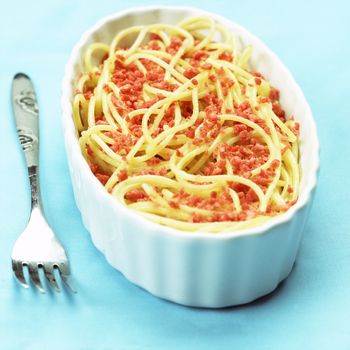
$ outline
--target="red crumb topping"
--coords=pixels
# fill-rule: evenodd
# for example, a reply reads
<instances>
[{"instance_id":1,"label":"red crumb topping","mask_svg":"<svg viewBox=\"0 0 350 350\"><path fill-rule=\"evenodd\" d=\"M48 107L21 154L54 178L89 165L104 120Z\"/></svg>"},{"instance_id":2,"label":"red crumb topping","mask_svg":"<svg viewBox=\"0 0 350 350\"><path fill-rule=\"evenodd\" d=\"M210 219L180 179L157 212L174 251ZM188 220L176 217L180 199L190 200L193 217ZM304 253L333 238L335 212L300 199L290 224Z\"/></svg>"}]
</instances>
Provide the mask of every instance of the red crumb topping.
<instances>
[{"instance_id":1,"label":"red crumb topping","mask_svg":"<svg viewBox=\"0 0 350 350\"><path fill-rule=\"evenodd\" d=\"M222 60L226 61L231 62L233 61L233 57L232 53L226 51L222 53L221 53L218 58L221 60Z\"/></svg>"},{"instance_id":2,"label":"red crumb topping","mask_svg":"<svg viewBox=\"0 0 350 350\"><path fill-rule=\"evenodd\" d=\"M273 111L277 116L278 117L283 121L285 121L285 112L281 107L279 103L280 102L274 102L272 106Z\"/></svg>"},{"instance_id":3,"label":"red crumb topping","mask_svg":"<svg viewBox=\"0 0 350 350\"><path fill-rule=\"evenodd\" d=\"M213 74L211 74L210 76L209 74L209 78L212 82L216 82L217 78L217 76Z\"/></svg>"},{"instance_id":4,"label":"red crumb topping","mask_svg":"<svg viewBox=\"0 0 350 350\"><path fill-rule=\"evenodd\" d=\"M105 185L108 180L110 176L105 173L104 172L103 170L99 168L99 166L90 162L89 161L89 165L91 170L98 180L104 185Z\"/></svg>"},{"instance_id":5,"label":"red crumb topping","mask_svg":"<svg viewBox=\"0 0 350 350\"><path fill-rule=\"evenodd\" d=\"M269 97L271 101L275 101L279 100L279 90L278 90L275 88L271 87L269 95Z\"/></svg>"},{"instance_id":6,"label":"red crumb topping","mask_svg":"<svg viewBox=\"0 0 350 350\"><path fill-rule=\"evenodd\" d=\"M127 192L125 196L126 200L131 201L129 202L134 202L147 201L149 198L147 194L142 190L136 189L135 189Z\"/></svg>"},{"instance_id":7,"label":"red crumb topping","mask_svg":"<svg viewBox=\"0 0 350 350\"><path fill-rule=\"evenodd\" d=\"M202 66L203 69L208 70L212 69L212 64L208 63L204 63Z\"/></svg>"},{"instance_id":8,"label":"red crumb topping","mask_svg":"<svg viewBox=\"0 0 350 350\"><path fill-rule=\"evenodd\" d=\"M190 79L194 77L198 74L199 74L199 70L198 69L194 67L189 67L191 68L186 69L183 74L186 78Z\"/></svg>"},{"instance_id":9,"label":"red crumb topping","mask_svg":"<svg viewBox=\"0 0 350 350\"><path fill-rule=\"evenodd\" d=\"M265 120L259 117L258 107L251 106L246 95L246 88L239 80L235 83L228 75L223 66L218 68L207 61L211 50L201 50L185 51L180 58L188 63L178 69L192 83L191 88L197 87L200 96L199 107L200 113L196 120L192 120L194 109L191 98L186 98L169 104L160 118L153 114L149 116L148 126L153 128L150 137L155 138L164 131L176 125L176 108L180 108L181 117L190 123L187 127L178 131L169 143L164 146L161 152L144 161L139 167L128 167L128 154L143 135L142 126L144 111L131 112L140 109L148 109L181 87L181 83L176 79L167 80L164 68L151 60L140 58L142 71L135 62L126 65L125 49L117 48L114 67L111 73L111 82L116 85L118 93L107 84L102 87L115 108L109 116L104 107L96 107L95 125L109 124L109 118L115 118L116 130L103 132L107 144L111 151L123 158L126 167L118 173L118 183L132 177L147 175L174 177L169 160L180 161L184 156L182 137L194 149L203 145L211 145L215 142L216 146L212 155L207 151L199 155L190 163L185 165L185 171L189 171L200 160L204 160L200 169L192 174L204 176L237 175L252 181L265 192L281 165L281 161L275 158L267 169L259 168L267 162L270 156L268 147L255 131L244 123L225 121L219 116L223 113L235 115L254 122L268 134L272 133ZM163 195L161 188L155 188L158 194L163 197L173 211L182 210L181 206L193 207L189 220L194 223L249 220L260 214L273 215L286 210L293 205L294 201L281 206L270 203L264 213L259 212L259 199L254 190L243 184L227 181L222 186L209 194L194 194L181 189L174 193L172 197ZM279 102L280 96L279 90L272 86L267 97L258 96L258 103L269 103L276 116L282 121L286 122L286 114ZM85 148L91 171L104 186L112 175L105 169L110 169L110 164L103 165L103 169L98 165L93 163L95 155L90 145L86 144ZM142 188L126 191L125 200L129 203L152 201ZM94 80L101 72L97 71L89 75L89 80L77 94L82 94L87 101L95 94ZM164 44L159 34L150 33L149 39L142 47L148 50L160 51ZM185 38L178 36L174 36L164 50L173 57L183 47ZM227 98L239 88L244 99L242 103L226 104ZM217 58L222 61L233 62L233 52L223 51ZM263 75L259 72L251 71L254 79L250 86L262 84ZM242 211L237 211L230 193L231 189L237 193ZM288 126L295 135L299 134L300 125L294 121ZM158 94L145 94L145 84L157 89ZM282 154L291 147L285 134L281 140L286 143L282 150ZM199 80L198 75L206 71L207 81ZM199 209L209 211L211 215L203 215L195 211ZM135 156L142 157L145 153L145 148L141 148ZM217 87L221 87L224 100L218 97ZM120 117L125 124L128 134L120 125ZM171 60L158 55L168 65ZM293 193L293 189L290 185L287 189L288 194ZM195 38L195 46L202 41ZM228 136L216 139L224 133ZM107 55L101 62L101 66Z\"/></svg>"},{"instance_id":10,"label":"red crumb topping","mask_svg":"<svg viewBox=\"0 0 350 350\"><path fill-rule=\"evenodd\" d=\"M128 174L126 170L122 170L118 175L118 179L120 182L126 180L128 178Z\"/></svg>"},{"instance_id":11,"label":"red crumb topping","mask_svg":"<svg viewBox=\"0 0 350 350\"><path fill-rule=\"evenodd\" d=\"M176 37L173 37L171 40L171 41L170 45L166 48L166 52L167 52L172 55L175 55L181 46L183 42L180 38Z\"/></svg>"},{"instance_id":12,"label":"red crumb topping","mask_svg":"<svg viewBox=\"0 0 350 350\"><path fill-rule=\"evenodd\" d=\"M151 166L154 165L159 164L161 161L161 159L157 157L154 157L152 158L147 161L147 165Z\"/></svg>"}]
</instances>

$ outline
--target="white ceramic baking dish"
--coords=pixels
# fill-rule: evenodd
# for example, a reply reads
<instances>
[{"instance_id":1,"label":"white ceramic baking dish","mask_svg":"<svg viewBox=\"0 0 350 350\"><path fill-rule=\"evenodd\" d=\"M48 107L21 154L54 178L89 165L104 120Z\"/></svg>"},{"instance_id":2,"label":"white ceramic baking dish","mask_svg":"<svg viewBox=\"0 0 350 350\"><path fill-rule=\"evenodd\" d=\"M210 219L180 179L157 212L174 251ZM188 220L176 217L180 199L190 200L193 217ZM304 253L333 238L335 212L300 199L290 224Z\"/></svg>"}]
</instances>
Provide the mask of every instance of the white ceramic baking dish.
<instances>
[{"instance_id":1,"label":"white ceramic baking dish","mask_svg":"<svg viewBox=\"0 0 350 350\"><path fill-rule=\"evenodd\" d=\"M271 50L266 47L262 42L239 25L217 15L193 8L183 7L158 7L136 8L116 13L103 19L85 33L74 48L66 67L62 88L62 100L64 135L68 161L76 202L80 210L84 224L91 234L92 240L98 249L103 253L110 264L124 274L126 278L155 295L185 305L205 307L221 307L246 303L273 291L280 282L288 276L294 264L311 203L311 199L316 180L319 161L318 157L319 147L316 129L311 110L301 90L294 80L291 74ZM80 151L77 134L72 120L72 97L76 80L82 69L82 54L90 43L98 41L109 43L117 32L129 26L160 22L174 24L186 17L200 14L212 17L237 35L242 45L252 45L254 49L251 60L254 69L263 73L268 80L281 91L281 103L288 115L293 115L301 124L301 162L302 176L300 197L295 205L284 214L252 229L236 232L219 234L182 232L151 222L120 204L108 193L94 176Z\"/></svg>"}]
</instances>

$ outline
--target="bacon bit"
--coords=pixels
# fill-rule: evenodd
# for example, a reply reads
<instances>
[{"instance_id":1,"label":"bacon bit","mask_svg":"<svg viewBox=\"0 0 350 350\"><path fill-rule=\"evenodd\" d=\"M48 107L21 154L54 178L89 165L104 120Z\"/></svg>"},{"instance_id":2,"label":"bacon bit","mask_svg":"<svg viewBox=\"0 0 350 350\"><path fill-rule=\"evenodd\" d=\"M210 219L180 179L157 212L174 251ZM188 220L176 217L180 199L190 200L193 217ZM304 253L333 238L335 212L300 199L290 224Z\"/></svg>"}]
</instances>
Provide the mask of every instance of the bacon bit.
<instances>
[{"instance_id":1,"label":"bacon bit","mask_svg":"<svg viewBox=\"0 0 350 350\"><path fill-rule=\"evenodd\" d=\"M255 192L255 191L250 188L247 193L245 197L246 203L250 203L258 201L258 197Z\"/></svg>"},{"instance_id":2,"label":"bacon bit","mask_svg":"<svg viewBox=\"0 0 350 350\"><path fill-rule=\"evenodd\" d=\"M215 163L213 162L208 164L208 165L204 170L204 175L207 176L222 175L226 173L226 170L225 165L226 165L225 161L220 161Z\"/></svg>"},{"instance_id":3,"label":"bacon bit","mask_svg":"<svg viewBox=\"0 0 350 350\"><path fill-rule=\"evenodd\" d=\"M233 57L232 53L226 51L222 53L217 57L221 60L228 61L226 62L231 62L233 61Z\"/></svg>"},{"instance_id":4,"label":"bacon bit","mask_svg":"<svg viewBox=\"0 0 350 350\"><path fill-rule=\"evenodd\" d=\"M273 169L277 169L279 167L280 163L280 161L276 159L274 159L271 163L271 168Z\"/></svg>"},{"instance_id":5,"label":"bacon bit","mask_svg":"<svg viewBox=\"0 0 350 350\"><path fill-rule=\"evenodd\" d=\"M235 83L233 80L229 80L228 83L228 87L232 87Z\"/></svg>"},{"instance_id":6,"label":"bacon bit","mask_svg":"<svg viewBox=\"0 0 350 350\"><path fill-rule=\"evenodd\" d=\"M187 202L188 205L194 207L196 207L201 201L202 200L200 196L199 196L193 195L195 196L191 196Z\"/></svg>"},{"instance_id":7,"label":"bacon bit","mask_svg":"<svg viewBox=\"0 0 350 350\"><path fill-rule=\"evenodd\" d=\"M108 125L108 122L107 121L103 119L104 120L100 120L96 121L96 125Z\"/></svg>"},{"instance_id":8,"label":"bacon bit","mask_svg":"<svg viewBox=\"0 0 350 350\"><path fill-rule=\"evenodd\" d=\"M123 55L119 54L118 54L114 57L116 57L116 59L122 62L126 61L125 60L125 57Z\"/></svg>"},{"instance_id":9,"label":"bacon bit","mask_svg":"<svg viewBox=\"0 0 350 350\"><path fill-rule=\"evenodd\" d=\"M83 94L85 99L88 100L90 100L93 95L93 91L90 90L88 91Z\"/></svg>"},{"instance_id":10,"label":"bacon bit","mask_svg":"<svg viewBox=\"0 0 350 350\"><path fill-rule=\"evenodd\" d=\"M97 179L104 185L108 180L110 176L106 174L100 169L98 165L91 163L89 163L89 166L91 170Z\"/></svg>"},{"instance_id":11,"label":"bacon bit","mask_svg":"<svg viewBox=\"0 0 350 350\"><path fill-rule=\"evenodd\" d=\"M289 208L294 205L297 201L298 200L293 200L289 202L288 207Z\"/></svg>"},{"instance_id":12,"label":"bacon bit","mask_svg":"<svg viewBox=\"0 0 350 350\"><path fill-rule=\"evenodd\" d=\"M105 185L110 177L110 176L98 173L94 174L99 181L104 185Z\"/></svg>"},{"instance_id":13,"label":"bacon bit","mask_svg":"<svg viewBox=\"0 0 350 350\"><path fill-rule=\"evenodd\" d=\"M213 74L211 74L210 76L209 74L209 78L208 76L209 80L211 80L212 82L216 82L217 80L217 76Z\"/></svg>"},{"instance_id":14,"label":"bacon bit","mask_svg":"<svg viewBox=\"0 0 350 350\"><path fill-rule=\"evenodd\" d=\"M149 196L142 190L136 189L132 190L131 190L125 194L125 198L129 201L132 202L136 202L145 201L149 200Z\"/></svg>"},{"instance_id":15,"label":"bacon bit","mask_svg":"<svg viewBox=\"0 0 350 350\"><path fill-rule=\"evenodd\" d=\"M158 34L154 33L150 33L150 39L153 40L161 40L161 38Z\"/></svg>"},{"instance_id":16,"label":"bacon bit","mask_svg":"<svg viewBox=\"0 0 350 350\"><path fill-rule=\"evenodd\" d=\"M143 133L142 131L142 127L139 125L133 125L129 127L130 132L137 138L138 138L142 137Z\"/></svg>"},{"instance_id":17,"label":"bacon bit","mask_svg":"<svg viewBox=\"0 0 350 350\"><path fill-rule=\"evenodd\" d=\"M146 79L150 82L162 82L164 77L163 72L155 71L149 71L146 75Z\"/></svg>"},{"instance_id":18,"label":"bacon bit","mask_svg":"<svg viewBox=\"0 0 350 350\"><path fill-rule=\"evenodd\" d=\"M201 129L203 130L203 131L200 132L204 135L204 129L207 132L214 129L215 128L220 128L221 126L222 125L218 122L220 121L218 114L218 111L214 109L215 108L209 106L205 109L206 115L206 120L201 124L203 124Z\"/></svg>"},{"instance_id":19,"label":"bacon bit","mask_svg":"<svg viewBox=\"0 0 350 350\"><path fill-rule=\"evenodd\" d=\"M176 198L180 200L182 200L189 197L190 196L186 191L181 188L180 190L173 195L173 198L176 199Z\"/></svg>"},{"instance_id":20,"label":"bacon bit","mask_svg":"<svg viewBox=\"0 0 350 350\"><path fill-rule=\"evenodd\" d=\"M291 128L292 131L297 137L300 133L300 124L297 122L295 122L294 125L295 126Z\"/></svg>"},{"instance_id":21,"label":"bacon bit","mask_svg":"<svg viewBox=\"0 0 350 350\"><path fill-rule=\"evenodd\" d=\"M223 89L227 89L226 90L234 85L234 81L231 79L227 77L226 77L222 79L220 83Z\"/></svg>"},{"instance_id":22,"label":"bacon bit","mask_svg":"<svg viewBox=\"0 0 350 350\"><path fill-rule=\"evenodd\" d=\"M281 154L285 154L286 151L291 148L289 144L287 145L283 148L281 152L283 153Z\"/></svg>"},{"instance_id":23,"label":"bacon bit","mask_svg":"<svg viewBox=\"0 0 350 350\"><path fill-rule=\"evenodd\" d=\"M279 90L273 87L271 87L269 95L269 97L271 101L275 101L279 100Z\"/></svg>"},{"instance_id":24,"label":"bacon bit","mask_svg":"<svg viewBox=\"0 0 350 350\"><path fill-rule=\"evenodd\" d=\"M142 108L148 108L152 106L154 104L159 101L159 99L156 95L156 97L148 101L143 102L141 106L139 107Z\"/></svg>"},{"instance_id":25,"label":"bacon bit","mask_svg":"<svg viewBox=\"0 0 350 350\"><path fill-rule=\"evenodd\" d=\"M192 58L197 61L201 60L205 58L208 58L209 56L206 52L202 50L197 50L199 51L194 51L193 55L192 53Z\"/></svg>"},{"instance_id":26,"label":"bacon bit","mask_svg":"<svg viewBox=\"0 0 350 350\"><path fill-rule=\"evenodd\" d=\"M212 64L208 63L204 63L202 66L202 68L206 70L210 70L212 68Z\"/></svg>"},{"instance_id":27,"label":"bacon bit","mask_svg":"<svg viewBox=\"0 0 350 350\"><path fill-rule=\"evenodd\" d=\"M111 80L120 88L120 101L116 97L111 101L122 110L117 112L119 112L136 109L138 105L137 101L142 97L143 84L146 80L146 78L142 72L138 68L134 62L126 66L119 60L115 60L115 71L112 76Z\"/></svg>"},{"instance_id":28,"label":"bacon bit","mask_svg":"<svg viewBox=\"0 0 350 350\"><path fill-rule=\"evenodd\" d=\"M151 166L154 165L159 164L161 161L161 159L157 157L154 157L152 158L147 161L147 165Z\"/></svg>"},{"instance_id":29,"label":"bacon bit","mask_svg":"<svg viewBox=\"0 0 350 350\"><path fill-rule=\"evenodd\" d=\"M270 180L274 173L270 171L266 170L261 170L260 173L253 178L253 181L257 184L264 187L264 186L268 186L271 180Z\"/></svg>"},{"instance_id":30,"label":"bacon bit","mask_svg":"<svg viewBox=\"0 0 350 350\"><path fill-rule=\"evenodd\" d=\"M179 148L178 150L177 148L175 152L177 157L183 157L183 154L180 150L179 152Z\"/></svg>"},{"instance_id":31,"label":"bacon bit","mask_svg":"<svg viewBox=\"0 0 350 350\"><path fill-rule=\"evenodd\" d=\"M121 155L126 155L134 144L135 143L133 140L131 135L125 135L119 132L112 132L107 135L110 137L115 141L113 145L109 146L112 151Z\"/></svg>"},{"instance_id":32,"label":"bacon bit","mask_svg":"<svg viewBox=\"0 0 350 350\"><path fill-rule=\"evenodd\" d=\"M179 203L177 202L172 201L168 201L168 202L170 206L171 207L175 209L179 209L180 207Z\"/></svg>"},{"instance_id":33,"label":"bacon bit","mask_svg":"<svg viewBox=\"0 0 350 350\"><path fill-rule=\"evenodd\" d=\"M104 84L103 87L104 90L108 93L112 91L112 90L109 86L108 84Z\"/></svg>"},{"instance_id":34,"label":"bacon bit","mask_svg":"<svg viewBox=\"0 0 350 350\"><path fill-rule=\"evenodd\" d=\"M179 49L181 46L183 42L180 38L176 37L173 37L171 40L171 41L170 45L166 48L166 52L172 55L176 54Z\"/></svg>"},{"instance_id":35,"label":"bacon bit","mask_svg":"<svg viewBox=\"0 0 350 350\"><path fill-rule=\"evenodd\" d=\"M283 121L285 121L285 112L282 108L278 102L274 102L272 106L272 109L274 113L275 113L277 117L281 119Z\"/></svg>"},{"instance_id":36,"label":"bacon bit","mask_svg":"<svg viewBox=\"0 0 350 350\"><path fill-rule=\"evenodd\" d=\"M193 112L193 108L192 103L191 101L183 101L180 103L180 107L182 115L184 118L188 118L192 116Z\"/></svg>"},{"instance_id":37,"label":"bacon bit","mask_svg":"<svg viewBox=\"0 0 350 350\"><path fill-rule=\"evenodd\" d=\"M260 78L256 77L255 79L255 83L258 85L261 85L262 81Z\"/></svg>"},{"instance_id":38,"label":"bacon bit","mask_svg":"<svg viewBox=\"0 0 350 350\"><path fill-rule=\"evenodd\" d=\"M243 124L235 124L233 128L234 128L234 133L240 137L241 141L246 141L244 140L250 139L250 132L251 130L247 125Z\"/></svg>"},{"instance_id":39,"label":"bacon bit","mask_svg":"<svg viewBox=\"0 0 350 350\"><path fill-rule=\"evenodd\" d=\"M150 86L160 89L170 91L175 91L179 86L175 84L173 84L163 80L163 81L160 82L150 83Z\"/></svg>"},{"instance_id":40,"label":"bacon bit","mask_svg":"<svg viewBox=\"0 0 350 350\"><path fill-rule=\"evenodd\" d=\"M194 85L198 85L198 80L196 79L192 79L191 81Z\"/></svg>"},{"instance_id":41,"label":"bacon bit","mask_svg":"<svg viewBox=\"0 0 350 350\"><path fill-rule=\"evenodd\" d=\"M219 76L224 76L225 75L225 71L224 71L223 67L220 67L218 71Z\"/></svg>"},{"instance_id":42,"label":"bacon bit","mask_svg":"<svg viewBox=\"0 0 350 350\"><path fill-rule=\"evenodd\" d=\"M186 130L185 135L186 136L191 139L194 139L195 135L195 128L191 127L190 128Z\"/></svg>"},{"instance_id":43,"label":"bacon bit","mask_svg":"<svg viewBox=\"0 0 350 350\"><path fill-rule=\"evenodd\" d=\"M192 143L192 144L196 146L200 146L200 145L204 144L205 140L204 138L198 137L194 137Z\"/></svg>"},{"instance_id":44,"label":"bacon bit","mask_svg":"<svg viewBox=\"0 0 350 350\"><path fill-rule=\"evenodd\" d=\"M194 223L198 223L203 222L203 216L199 214L196 213L192 215L191 221Z\"/></svg>"},{"instance_id":45,"label":"bacon bit","mask_svg":"<svg viewBox=\"0 0 350 350\"><path fill-rule=\"evenodd\" d=\"M292 186L289 185L287 189L288 194L289 193L293 193L294 191L292 187Z\"/></svg>"},{"instance_id":46,"label":"bacon bit","mask_svg":"<svg viewBox=\"0 0 350 350\"><path fill-rule=\"evenodd\" d=\"M243 101L240 105L236 105L234 106L235 110L235 112L239 115L244 117L245 116L250 113L251 113L251 107L249 102L247 101Z\"/></svg>"},{"instance_id":47,"label":"bacon bit","mask_svg":"<svg viewBox=\"0 0 350 350\"><path fill-rule=\"evenodd\" d=\"M105 120L105 119L104 115L100 114L95 116L95 121L97 122Z\"/></svg>"},{"instance_id":48,"label":"bacon bit","mask_svg":"<svg viewBox=\"0 0 350 350\"><path fill-rule=\"evenodd\" d=\"M221 144L218 150L220 155L221 159L229 161L234 170L234 173L242 176L246 176L248 174L254 169L263 164L267 161L269 155L269 151L267 147L261 144L257 143L251 142L251 144L237 144L235 145ZM240 132L245 132L245 130L241 130Z\"/></svg>"},{"instance_id":49,"label":"bacon bit","mask_svg":"<svg viewBox=\"0 0 350 350\"><path fill-rule=\"evenodd\" d=\"M100 171L98 165L94 164L90 162L88 162L89 166L91 170L94 174L99 172Z\"/></svg>"},{"instance_id":50,"label":"bacon bit","mask_svg":"<svg viewBox=\"0 0 350 350\"><path fill-rule=\"evenodd\" d=\"M272 214L272 205L270 204L268 204L266 210L266 214L268 214L268 215Z\"/></svg>"},{"instance_id":51,"label":"bacon bit","mask_svg":"<svg viewBox=\"0 0 350 350\"><path fill-rule=\"evenodd\" d=\"M166 176L168 172L169 171L165 168L163 168L159 170L151 169L145 169L139 172L140 173L135 173L135 176L148 175Z\"/></svg>"},{"instance_id":52,"label":"bacon bit","mask_svg":"<svg viewBox=\"0 0 350 350\"><path fill-rule=\"evenodd\" d=\"M208 93L204 96L204 98L205 101L208 105L217 106L219 105L218 97L212 92Z\"/></svg>"},{"instance_id":53,"label":"bacon bit","mask_svg":"<svg viewBox=\"0 0 350 350\"><path fill-rule=\"evenodd\" d=\"M186 78L191 79L194 77L198 74L199 74L199 70L197 68L193 67L190 67L186 69L183 74Z\"/></svg>"},{"instance_id":54,"label":"bacon bit","mask_svg":"<svg viewBox=\"0 0 350 350\"><path fill-rule=\"evenodd\" d=\"M200 50L193 52L192 55L188 56L190 57L190 64L195 67L199 67L200 66L202 61L208 58L209 56L206 52L202 50Z\"/></svg>"},{"instance_id":55,"label":"bacon bit","mask_svg":"<svg viewBox=\"0 0 350 350\"><path fill-rule=\"evenodd\" d=\"M118 175L118 179L120 183L121 182L127 179L128 178L128 174L126 170L121 170Z\"/></svg>"},{"instance_id":56,"label":"bacon bit","mask_svg":"<svg viewBox=\"0 0 350 350\"><path fill-rule=\"evenodd\" d=\"M161 48L158 42L159 41L153 40L149 42L147 46L150 48L148 49L155 50L160 50Z\"/></svg>"},{"instance_id":57,"label":"bacon bit","mask_svg":"<svg viewBox=\"0 0 350 350\"><path fill-rule=\"evenodd\" d=\"M256 77L260 78L264 78L262 74L261 73L256 71L252 71L251 74Z\"/></svg>"},{"instance_id":58,"label":"bacon bit","mask_svg":"<svg viewBox=\"0 0 350 350\"><path fill-rule=\"evenodd\" d=\"M93 150L92 150L90 145L88 144L87 143L85 147L88 154L88 155L92 157L94 154Z\"/></svg>"}]
</instances>

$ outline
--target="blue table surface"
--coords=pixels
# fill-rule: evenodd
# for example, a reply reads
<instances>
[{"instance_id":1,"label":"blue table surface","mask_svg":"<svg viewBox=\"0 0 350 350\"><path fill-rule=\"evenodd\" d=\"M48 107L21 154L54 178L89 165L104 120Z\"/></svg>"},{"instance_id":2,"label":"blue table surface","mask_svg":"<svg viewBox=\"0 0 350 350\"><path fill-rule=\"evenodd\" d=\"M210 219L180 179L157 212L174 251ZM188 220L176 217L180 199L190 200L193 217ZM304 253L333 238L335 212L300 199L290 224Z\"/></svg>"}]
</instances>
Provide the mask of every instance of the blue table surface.
<instances>
[{"instance_id":1,"label":"blue table surface","mask_svg":"<svg viewBox=\"0 0 350 350\"><path fill-rule=\"evenodd\" d=\"M179 0L177 4L198 6L223 15L241 24L257 35L276 52L290 69L301 86L314 112L321 144L321 168L316 196L296 264L289 278L271 295L248 305L220 310L197 309L184 307L156 298L127 281L120 273L111 267L93 245L75 204L66 161L61 124L60 99L60 86L65 64L71 49L84 31L102 17L130 6L152 4L147 1L19 1L13 0L0 3L0 143L1 147L0 198L0 349L294 349L350 349L350 197L349 166L350 94L349 89L350 25L349 16L350 6L344 1L331 1L322 3L318 1L235 1L223 0L209 1ZM68 250L78 295L48 293L43 296L33 290L25 290L18 286L12 277L9 258L14 241L25 226L30 206L25 164L17 140L10 102L10 88L13 75L19 71L27 72L34 81L38 94L41 116L41 169L43 198L48 220ZM172 4L169 0L162 4Z\"/></svg>"}]
</instances>

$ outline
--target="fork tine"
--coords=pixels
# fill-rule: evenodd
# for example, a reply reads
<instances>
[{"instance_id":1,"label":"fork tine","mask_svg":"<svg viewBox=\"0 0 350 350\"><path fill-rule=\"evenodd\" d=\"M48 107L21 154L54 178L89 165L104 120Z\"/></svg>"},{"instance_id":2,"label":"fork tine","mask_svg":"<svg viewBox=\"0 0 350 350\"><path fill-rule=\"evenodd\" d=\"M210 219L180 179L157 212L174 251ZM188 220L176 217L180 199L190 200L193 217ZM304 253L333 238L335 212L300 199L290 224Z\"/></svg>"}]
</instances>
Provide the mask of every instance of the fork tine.
<instances>
[{"instance_id":1,"label":"fork tine","mask_svg":"<svg viewBox=\"0 0 350 350\"><path fill-rule=\"evenodd\" d=\"M68 283L68 279L69 279L67 275L64 275L60 273L62 280L67 288L73 293L75 294L78 292Z\"/></svg>"},{"instance_id":2,"label":"fork tine","mask_svg":"<svg viewBox=\"0 0 350 350\"><path fill-rule=\"evenodd\" d=\"M30 263L28 264L29 274L33 283L41 293L45 293L45 291L41 283L38 271L38 267L37 264L33 263Z\"/></svg>"},{"instance_id":3,"label":"fork tine","mask_svg":"<svg viewBox=\"0 0 350 350\"><path fill-rule=\"evenodd\" d=\"M26 281L24 275L23 271L23 267L22 262L20 262L16 260L12 260L12 269L17 280L21 285L21 286L25 288L29 288L29 286Z\"/></svg>"},{"instance_id":4,"label":"fork tine","mask_svg":"<svg viewBox=\"0 0 350 350\"><path fill-rule=\"evenodd\" d=\"M54 273L54 266L50 264L44 264L43 267L45 275L47 279L50 284L55 290L56 292L60 292L61 291L59 286L56 280Z\"/></svg>"},{"instance_id":5,"label":"fork tine","mask_svg":"<svg viewBox=\"0 0 350 350\"><path fill-rule=\"evenodd\" d=\"M68 289L73 293L77 293L78 292L74 289L72 287L69 282L68 283L70 273L69 272L69 267L64 265L60 264L57 268L60 274L62 280L64 284L67 288Z\"/></svg>"}]
</instances>

